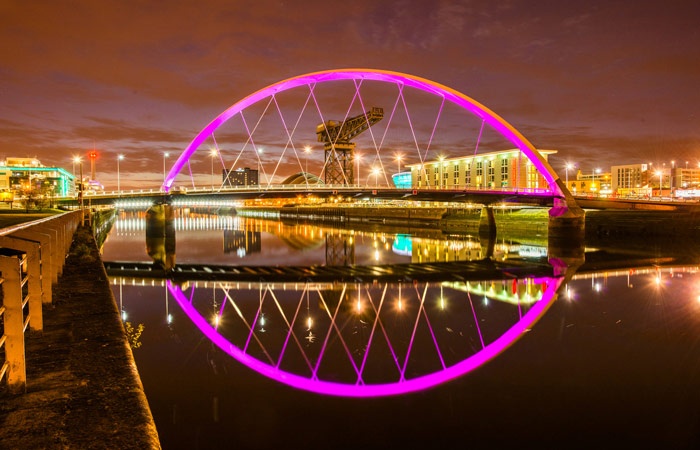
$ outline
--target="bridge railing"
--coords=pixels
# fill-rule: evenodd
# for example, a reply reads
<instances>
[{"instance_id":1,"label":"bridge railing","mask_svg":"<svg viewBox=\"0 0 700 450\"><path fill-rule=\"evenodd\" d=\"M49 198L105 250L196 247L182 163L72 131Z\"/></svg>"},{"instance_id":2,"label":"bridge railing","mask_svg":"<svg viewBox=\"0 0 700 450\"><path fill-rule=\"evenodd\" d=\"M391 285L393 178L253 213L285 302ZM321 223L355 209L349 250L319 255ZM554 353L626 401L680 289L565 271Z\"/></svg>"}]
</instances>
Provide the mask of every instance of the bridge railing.
<instances>
[{"instance_id":1,"label":"bridge railing","mask_svg":"<svg viewBox=\"0 0 700 450\"><path fill-rule=\"evenodd\" d=\"M82 221L82 211L77 211L30 222L0 230L0 320L2 327L0 334L0 382L6 382L10 393L21 393L26 391L26 368L25 353L27 329L32 333L39 334L43 331L43 305L52 303L52 285L56 283L65 263L65 257L70 248L73 234Z\"/></svg>"},{"instance_id":2,"label":"bridge railing","mask_svg":"<svg viewBox=\"0 0 700 450\"><path fill-rule=\"evenodd\" d=\"M359 190L366 191L387 192L404 191L417 193L422 192L434 192L438 191L451 192L517 194L551 195L552 191L547 188L501 187L491 187L462 185L436 186L401 188L386 186L331 184L264 184L260 185L208 187L176 187L170 190L169 194L208 194L242 192L275 191L324 191L332 190L340 193L350 191L355 192ZM133 189L129 190L96 192L84 195L84 200L103 198L132 198L136 196L150 196L167 194L161 189ZM76 200L76 195L57 198L57 200Z\"/></svg>"}]
</instances>

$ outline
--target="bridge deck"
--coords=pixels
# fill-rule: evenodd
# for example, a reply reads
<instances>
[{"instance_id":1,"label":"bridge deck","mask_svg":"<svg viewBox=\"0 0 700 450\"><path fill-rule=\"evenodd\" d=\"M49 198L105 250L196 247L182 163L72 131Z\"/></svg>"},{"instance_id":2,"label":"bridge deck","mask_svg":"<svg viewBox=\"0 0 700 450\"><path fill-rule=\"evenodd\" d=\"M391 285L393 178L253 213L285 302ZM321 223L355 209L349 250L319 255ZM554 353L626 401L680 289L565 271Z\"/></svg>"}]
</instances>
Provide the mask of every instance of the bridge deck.
<instances>
[{"instance_id":1,"label":"bridge deck","mask_svg":"<svg viewBox=\"0 0 700 450\"><path fill-rule=\"evenodd\" d=\"M108 193L86 196L83 203L87 205L111 205L117 202L131 202L139 200L152 203L167 202L188 202L238 200L286 198L293 199L303 195L323 198L339 196L358 199L367 198L390 200L430 201L449 202L460 202L490 205L502 203L511 203L535 206L552 206L555 195L549 190L508 189L501 191L494 189L405 189L335 186L312 187L314 188L292 185L214 190L207 190L167 193L149 191L128 193ZM54 199L61 205L77 207L79 199L72 197Z\"/></svg>"}]
</instances>

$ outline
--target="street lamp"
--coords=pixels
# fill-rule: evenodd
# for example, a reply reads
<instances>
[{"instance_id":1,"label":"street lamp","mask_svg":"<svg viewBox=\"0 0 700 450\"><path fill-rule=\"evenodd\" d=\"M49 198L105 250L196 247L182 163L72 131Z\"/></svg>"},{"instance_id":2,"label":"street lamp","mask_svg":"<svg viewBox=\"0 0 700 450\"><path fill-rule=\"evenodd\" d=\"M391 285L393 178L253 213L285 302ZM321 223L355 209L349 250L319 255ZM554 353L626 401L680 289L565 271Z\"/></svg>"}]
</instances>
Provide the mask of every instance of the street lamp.
<instances>
[{"instance_id":1,"label":"street lamp","mask_svg":"<svg viewBox=\"0 0 700 450\"><path fill-rule=\"evenodd\" d=\"M306 146L304 147L305 157L305 170L304 175L307 186L308 188L308 156L311 151L311 147L310 146Z\"/></svg>"},{"instance_id":2,"label":"street lamp","mask_svg":"<svg viewBox=\"0 0 700 450\"><path fill-rule=\"evenodd\" d=\"M600 168L596 168L595 170L595 174L599 175L601 173L601 169ZM599 196L600 193L601 187L600 181L599 180L597 191ZM594 176L594 186L595 188L595 184L596 178L594 174Z\"/></svg>"},{"instance_id":3,"label":"street lamp","mask_svg":"<svg viewBox=\"0 0 700 450\"><path fill-rule=\"evenodd\" d=\"M78 196L80 199L80 188L82 181L82 175L80 175L80 178L75 177L78 179L78 184L77 182L76 187L78 192ZM82 160L83 159L79 156L74 156L73 159L73 165L75 168L75 164L81 164ZM75 169L74 167L74 171L75 173Z\"/></svg>"},{"instance_id":4,"label":"street lamp","mask_svg":"<svg viewBox=\"0 0 700 450\"><path fill-rule=\"evenodd\" d=\"M210 150L211 162L211 186L212 192L214 189L214 159L218 154L217 150L216 149L212 149Z\"/></svg>"},{"instance_id":5,"label":"street lamp","mask_svg":"<svg viewBox=\"0 0 700 450\"><path fill-rule=\"evenodd\" d=\"M445 159L445 157L444 156L440 156L438 157L439 163L439 185L438 183L439 189L442 189L443 181L443 162Z\"/></svg>"},{"instance_id":6,"label":"street lamp","mask_svg":"<svg viewBox=\"0 0 700 450\"><path fill-rule=\"evenodd\" d=\"M355 153L354 156L356 161L357 171L357 186L360 187L361 185L360 166L360 161L362 157L362 153Z\"/></svg>"},{"instance_id":7,"label":"street lamp","mask_svg":"<svg viewBox=\"0 0 700 450\"><path fill-rule=\"evenodd\" d=\"M673 181L675 169L675 160L673 160L671 161L672 165L672 168L670 174L670 192L672 196L673 194Z\"/></svg>"},{"instance_id":8,"label":"street lamp","mask_svg":"<svg viewBox=\"0 0 700 450\"><path fill-rule=\"evenodd\" d=\"M75 164L81 162L81 157L79 156L74 156L72 160L73 164L73 170L72 170L74 178L75 178Z\"/></svg>"},{"instance_id":9,"label":"street lamp","mask_svg":"<svg viewBox=\"0 0 700 450\"><path fill-rule=\"evenodd\" d=\"M125 157L121 154L119 154L117 158L117 183L118 181L117 188L118 195L119 197L121 192L120 185L120 161Z\"/></svg>"},{"instance_id":10,"label":"street lamp","mask_svg":"<svg viewBox=\"0 0 700 450\"><path fill-rule=\"evenodd\" d=\"M166 172L166 160L169 156L169 154L168 152L164 152L163 155L163 182L165 182Z\"/></svg>"},{"instance_id":11,"label":"street lamp","mask_svg":"<svg viewBox=\"0 0 700 450\"><path fill-rule=\"evenodd\" d=\"M374 167L373 169L372 167L371 173L375 178L375 188L378 187L378 176L380 172L380 171L378 168Z\"/></svg>"},{"instance_id":12,"label":"street lamp","mask_svg":"<svg viewBox=\"0 0 700 450\"><path fill-rule=\"evenodd\" d=\"M257 149L258 157L258 184L260 187L262 176L261 178L262 167L262 163L261 156L263 153L264 149L261 147Z\"/></svg>"},{"instance_id":13,"label":"street lamp","mask_svg":"<svg viewBox=\"0 0 700 450\"><path fill-rule=\"evenodd\" d=\"M662 180L663 171L659 170L656 172L656 176L657 174L659 178L659 197L661 196ZM652 193L653 195L653 192Z\"/></svg>"},{"instance_id":14,"label":"street lamp","mask_svg":"<svg viewBox=\"0 0 700 450\"><path fill-rule=\"evenodd\" d=\"M74 157L74 163L79 163L80 175L80 181L78 186L78 190L79 208L81 212L81 225L84 224L84 218L83 195L83 184L82 161L81 157Z\"/></svg>"},{"instance_id":15,"label":"street lamp","mask_svg":"<svg viewBox=\"0 0 700 450\"><path fill-rule=\"evenodd\" d=\"M397 174L401 172L401 171L400 167L403 156L403 154L399 153L396 155L397 167Z\"/></svg>"},{"instance_id":16,"label":"street lamp","mask_svg":"<svg viewBox=\"0 0 700 450\"><path fill-rule=\"evenodd\" d=\"M567 190L569 187L569 181L568 176L569 170L573 169L573 165L570 163L566 163L565 167L566 177L566 182Z\"/></svg>"}]
</instances>

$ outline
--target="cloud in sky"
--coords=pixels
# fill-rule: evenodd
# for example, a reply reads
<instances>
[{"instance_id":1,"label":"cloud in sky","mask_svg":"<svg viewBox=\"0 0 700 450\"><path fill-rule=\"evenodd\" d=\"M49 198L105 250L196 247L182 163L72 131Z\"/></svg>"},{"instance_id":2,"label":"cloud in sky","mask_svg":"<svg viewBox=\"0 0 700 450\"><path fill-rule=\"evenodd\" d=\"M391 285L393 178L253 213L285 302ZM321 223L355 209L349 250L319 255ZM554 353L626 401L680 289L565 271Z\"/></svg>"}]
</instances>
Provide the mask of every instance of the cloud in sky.
<instances>
[{"instance_id":1,"label":"cloud in sky","mask_svg":"<svg viewBox=\"0 0 700 450\"><path fill-rule=\"evenodd\" d=\"M108 184L116 175L116 154L123 153L122 186L129 185L129 173L135 173L133 184L160 183L163 151L179 154L200 129L233 103L268 85L296 75L335 68L362 67L390 70L427 78L468 95L502 116L538 147L559 150L554 161L574 161L584 168L631 162L700 161L700 29L697 25L700 5L695 2L618 1L567 2L416 0L392 1L194 1L168 2L63 0L48 2L5 0L0 8L0 156L37 156L45 164L70 167L72 157L95 147L102 151L97 174ZM204 155L192 169L208 173L210 160Z\"/></svg>"}]
</instances>

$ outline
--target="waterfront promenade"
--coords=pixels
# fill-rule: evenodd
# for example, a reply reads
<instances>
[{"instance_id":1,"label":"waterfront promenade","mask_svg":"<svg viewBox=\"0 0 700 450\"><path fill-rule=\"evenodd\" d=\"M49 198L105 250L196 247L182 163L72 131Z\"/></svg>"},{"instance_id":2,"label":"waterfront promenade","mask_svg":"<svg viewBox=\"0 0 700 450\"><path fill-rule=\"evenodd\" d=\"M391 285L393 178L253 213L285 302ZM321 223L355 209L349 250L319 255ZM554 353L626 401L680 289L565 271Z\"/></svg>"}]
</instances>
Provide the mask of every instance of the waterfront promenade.
<instances>
[{"instance_id":1,"label":"waterfront promenade","mask_svg":"<svg viewBox=\"0 0 700 450\"><path fill-rule=\"evenodd\" d=\"M53 303L44 306L44 330L38 335L29 335L26 342L27 386L25 393L13 395L0 386L0 449L100 449L105 448L132 449L160 449L156 429L120 319L119 314L93 235L88 228L81 227L76 231L63 272L53 290Z\"/></svg>"}]
</instances>

